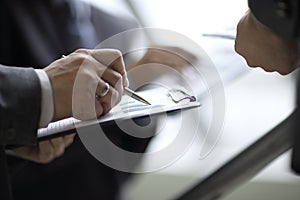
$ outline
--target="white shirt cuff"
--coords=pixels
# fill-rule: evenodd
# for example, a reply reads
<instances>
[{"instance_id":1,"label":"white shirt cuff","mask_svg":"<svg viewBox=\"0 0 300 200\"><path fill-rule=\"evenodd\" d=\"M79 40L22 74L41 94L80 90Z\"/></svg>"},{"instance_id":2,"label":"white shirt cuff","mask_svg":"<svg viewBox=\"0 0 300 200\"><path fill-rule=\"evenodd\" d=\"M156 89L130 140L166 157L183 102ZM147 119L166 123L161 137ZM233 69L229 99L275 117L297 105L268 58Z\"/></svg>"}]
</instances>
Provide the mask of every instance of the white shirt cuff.
<instances>
[{"instance_id":1,"label":"white shirt cuff","mask_svg":"<svg viewBox=\"0 0 300 200\"><path fill-rule=\"evenodd\" d=\"M50 81L45 71L40 69L35 69L35 71L37 74L39 78L41 85L41 111L39 125L40 128L45 127L51 122L54 114L54 107L52 89Z\"/></svg>"}]
</instances>

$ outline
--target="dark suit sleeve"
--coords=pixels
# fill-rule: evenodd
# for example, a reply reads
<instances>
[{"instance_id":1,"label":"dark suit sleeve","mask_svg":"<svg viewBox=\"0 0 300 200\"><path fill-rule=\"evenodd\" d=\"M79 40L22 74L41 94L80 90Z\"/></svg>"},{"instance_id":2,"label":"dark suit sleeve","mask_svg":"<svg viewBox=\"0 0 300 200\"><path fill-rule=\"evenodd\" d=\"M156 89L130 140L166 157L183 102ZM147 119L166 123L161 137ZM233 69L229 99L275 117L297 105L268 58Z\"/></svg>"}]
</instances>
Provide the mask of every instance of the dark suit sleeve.
<instances>
[{"instance_id":1,"label":"dark suit sleeve","mask_svg":"<svg viewBox=\"0 0 300 200\"><path fill-rule=\"evenodd\" d=\"M0 145L27 145L36 143L36 134L40 117L41 101L41 88L38 76L32 68L26 68L7 67L0 65Z\"/></svg>"},{"instance_id":2,"label":"dark suit sleeve","mask_svg":"<svg viewBox=\"0 0 300 200\"><path fill-rule=\"evenodd\" d=\"M286 40L290 40L294 39L299 36L299 0L249 0L248 3L251 11L259 22L260 22L266 26L271 30Z\"/></svg>"},{"instance_id":3,"label":"dark suit sleeve","mask_svg":"<svg viewBox=\"0 0 300 200\"><path fill-rule=\"evenodd\" d=\"M256 19L266 26L272 31L276 33L283 38L287 40L292 40L299 37L300 35L299 31L300 27L300 19L299 15L300 5L300 0L248 0L249 6ZM300 136L299 132L296 132L294 141L291 166L294 171L300 175ZM298 106L299 108L300 96L300 82L298 77L298 96L297 98ZM300 120L300 113L298 107L297 112L298 117ZM295 130L300 127L298 125Z\"/></svg>"}]
</instances>

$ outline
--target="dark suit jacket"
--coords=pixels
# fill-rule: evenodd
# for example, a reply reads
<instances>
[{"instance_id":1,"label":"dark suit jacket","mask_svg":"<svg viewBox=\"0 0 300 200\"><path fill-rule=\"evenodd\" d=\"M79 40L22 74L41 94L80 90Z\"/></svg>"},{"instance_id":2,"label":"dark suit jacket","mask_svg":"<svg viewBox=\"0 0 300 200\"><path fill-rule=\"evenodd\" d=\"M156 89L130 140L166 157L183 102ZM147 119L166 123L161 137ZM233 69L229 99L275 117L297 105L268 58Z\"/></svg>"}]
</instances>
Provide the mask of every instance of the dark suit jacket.
<instances>
[{"instance_id":1,"label":"dark suit jacket","mask_svg":"<svg viewBox=\"0 0 300 200\"><path fill-rule=\"evenodd\" d=\"M249 7L256 18L259 21L281 37L286 40L291 41L298 42L298 48L300 48L300 43L295 39L299 39L300 33L300 19L299 15L300 11L300 0L276 0L278 1L270 0L248 0ZM300 174L300 133L296 132L295 135L295 140L292 157L292 168L296 173ZM297 97L298 106L299 108L300 102L300 81L298 81L298 99ZM297 110L300 122L300 109L298 108ZM299 126L294 129L300 130Z\"/></svg>"},{"instance_id":2,"label":"dark suit jacket","mask_svg":"<svg viewBox=\"0 0 300 200\"><path fill-rule=\"evenodd\" d=\"M285 39L288 40L294 39L294 38L299 36L299 32L300 24L299 18L300 0L275 0L277 1L271 0L248 0L249 7L254 15L260 22Z\"/></svg>"},{"instance_id":3,"label":"dark suit jacket","mask_svg":"<svg viewBox=\"0 0 300 200\"><path fill-rule=\"evenodd\" d=\"M35 72L31 68L26 69L10 67L6 67L0 64L0 199L9 199L11 194L10 191L8 175L4 150L4 145L25 145L36 144L36 133L38 126L40 111L41 92L39 80Z\"/></svg>"},{"instance_id":4,"label":"dark suit jacket","mask_svg":"<svg viewBox=\"0 0 300 200\"><path fill-rule=\"evenodd\" d=\"M54 60L79 48L93 48L100 42L115 34L137 26L135 22L126 18L117 17L106 12L86 5L75 0L28 0L24 1L16 0L0 0L0 14L4 14L0 21L1 30L0 33L0 63L21 66L33 66L37 68L42 68ZM117 171L101 163L89 154L81 142L76 136L74 143L68 148L63 156L46 165L38 164L11 157L8 158L13 193L16 200L20 199L43 200L51 199L62 200L70 199L74 200L91 199L117 199L119 194L120 187L129 176L129 174ZM108 137L117 145L124 149L134 152L143 152L148 144L149 139L138 139L125 134L117 128L113 127L107 129ZM109 151L105 153L109 156Z\"/></svg>"}]
</instances>

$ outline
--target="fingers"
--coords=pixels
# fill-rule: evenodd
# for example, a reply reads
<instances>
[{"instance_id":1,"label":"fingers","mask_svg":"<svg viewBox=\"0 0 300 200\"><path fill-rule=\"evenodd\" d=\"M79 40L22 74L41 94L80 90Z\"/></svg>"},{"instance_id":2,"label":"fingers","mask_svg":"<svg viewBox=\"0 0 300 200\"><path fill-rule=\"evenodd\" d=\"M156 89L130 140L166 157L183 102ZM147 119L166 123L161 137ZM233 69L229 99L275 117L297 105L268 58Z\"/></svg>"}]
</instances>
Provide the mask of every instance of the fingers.
<instances>
[{"instance_id":1,"label":"fingers","mask_svg":"<svg viewBox=\"0 0 300 200\"><path fill-rule=\"evenodd\" d=\"M54 158L61 156L64 153L65 147L64 139L61 137L58 138L52 139L51 138L50 142L52 146Z\"/></svg>"},{"instance_id":2,"label":"fingers","mask_svg":"<svg viewBox=\"0 0 300 200\"><path fill-rule=\"evenodd\" d=\"M92 51L91 52L91 56L97 60L99 62L119 72L119 73L123 75L127 72L126 71L124 67L124 64L122 56L122 54L120 51L113 49L96 49Z\"/></svg>"},{"instance_id":3,"label":"fingers","mask_svg":"<svg viewBox=\"0 0 300 200\"><path fill-rule=\"evenodd\" d=\"M122 54L119 50L111 49L97 49L90 52L91 56L96 59L99 63L101 63L106 66L107 66L107 70L105 71L112 71L117 72L121 75L122 79L122 83L124 87L127 87L129 84L126 71L125 66L123 59Z\"/></svg>"},{"instance_id":4,"label":"fingers","mask_svg":"<svg viewBox=\"0 0 300 200\"><path fill-rule=\"evenodd\" d=\"M59 156L64 153L64 147L61 145L63 145L61 137L56 139L40 142L39 145L37 154L38 162L43 163L48 163L52 161L55 158Z\"/></svg>"},{"instance_id":5,"label":"fingers","mask_svg":"<svg viewBox=\"0 0 300 200\"><path fill-rule=\"evenodd\" d=\"M111 108L118 104L120 102L122 94L123 88L121 85L122 84L116 84L115 88L113 87L109 87L107 91L104 92L107 93L103 96L99 96L99 98L96 98L95 105L97 116L98 117L107 113L111 110ZM99 79L99 81L96 94L103 94L104 88L105 87L104 85L109 83L104 82L103 80Z\"/></svg>"},{"instance_id":6,"label":"fingers","mask_svg":"<svg viewBox=\"0 0 300 200\"><path fill-rule=\"evenodd\" d=\"M63 155L65 151L66 148L71 144L72 144L74 138L74 134L66 136L57 138L56 138L46 141L40 142L38 147L36 159L31 159L34 161L39 163L43 163L45 164L50 162L56 158L57 158Z\"/></svg>"},{"instance_id":7,"label":"fingers","mask_svg":"<svg viewBox=\"0 0 300 200\"><path fill-rule=\"evenodd\" d=\"M89 120L106 113L119 101L123 91L123 87L128 85L127 76L121 52L120 51L111 49L102 49L92 50L80 49L69 55L50 64L45 70L50 80L53 92L54 106L54 114L53 121L72 116L81 120ZM101 92L105 90L107 82L110 86L110 87L106 95L99 95L106 97L101 97L101 101L95 101L96 94L104 94ZM99 105L99 102L103 104L103 106Z\"/></svg>"},{"instance_id":8,"label":"fingers","mask_svg":"<svg viewBox=\"0 0 300 200\"><path fill-rule=\"evenodd\" d=\"M66 136L57 138L56 138L38 143L40 144L39 145L36 150L36 155L35 157L31 156L31 160L35 162L41 163L45 164L50 162L56 158L57 158L63 155L65 151L66 148L72 144L74 138L74 134Z\"/></svg>"},{"instance_id":9,"label":"fingers","mask_svg":"<svg viewBox=\"0 0 300 200\"><path fill-rule=\"evenodd\" d=\"M39 143L38 146L25 146L14 149L9 151L10 155L18 157L38 163L45 164L50 162L56 158L62 155L67 147L71 145L73 142L75 134L70 134L70 135L45 141Z\"/></svg>"},{"instance_id":10,"label":"fingers","mask_svg":"<svg viewBox=\"0 0 300 200\"><path fill-rule=\"evenodd\" d=\"M107 82L121 93L123 92L123 80L122 80L123 78L121 74L116 71L113 70L108 68L108 69L105 70L101 77L105 82Z\"/></svg>"},{"instance_id":11,"label":"fingers","mask_svg":"<svg viewBox=\"0 0 300 200\"><path fill-rule=\"evenodd\" d=\"M91 69L87 70L96 73L96 75L103 80L108 83L121 93L123 92L122 90L123 86L127 87L128 85L128 81L124 63L123 60L122 55L119 50L110 49L86 50L83 49L75 51L78 53L82 53L87 54L92 56L90 57L86 57L86 59L82 64L82 68L86 68L85 65L93 69ZM94 77L90 73L90 76L87 76L87 79L92 78ZM85 80L86 84L88 80ZM103 86L105 85L104 83Z\"/></svg>"},{"instance_id":12,"label":"fingers","mask_svg":"<svg viewBox=\"0 0 300 200\"><path fill-rule=\"evenodd\" d=\"M34 160L40 163L48 163L57 158L61 156L62 156L65 151L65 150L73 141L75 135L73 134L62 137L56 138L46 141L40 142L39 145L37 155L37 160Z\"/></svg>"},{"instance_id":13,"label":"fingers","mask_svg":"<svg viewBox=\"0 0 300 200\"><path fill-rule=\"evenodd\" d=\"M74 141L75 133L71 134L70 134L63 137L64 142L65 146L66 147L70 146L73 142Z\"/></svg>"},{"instance_id":14,"label":"fingers","mask_svg":"<svg viewBox=\"0 0 300 200\"><path fill-rule=\"evenodd\" d=\"M113 106L120 102L123 91L123 86L126 87L130 84L129 83L126 72L124 63L121 52L116 50L110 49L106 49L104 53L102 48L98 50L94 50L91 54L97 61L107 66L107 67L103 73L99 74L101 80L99 80L97 88L97 94L101 94L105 88L105 82L109 83L110 87L107 94L99 99L96 103L96 112L98 117L105 114L109 112Z\"/></svg>"},{"instance_id":15,"label":"fingers","mask_svg":"<svg viewBox=\"0 0 300 200\"><path fill-rule=\"evenodd\" d=\"M92 55L87 57L87 61L83 62L81 71L77 76L77 84L75 92L73 96L75 112L74 117L83 120L90 120L105 114L110 111L112 107L116 105L120 101L123 91L123 85L129 85L125 82L128 82L124 64L121 53L118 50L102 49L90 51L91 50L79 50L75 52L82 53ZM89 105L95 105L94 107Z\"/></svg>"},{"instance_id":16,"label":"fingers","mask_svg":"<svg viewBox=\"0 0 300 200\"><path fill-rule=\"evenodd\" d=\"M108 92L105 96L101 97L100 98L95 100L95 107L97 115L97 117L101 116L109 112L111 109L113 107L119 103L121 99L121 93L114 88L112 87L110 87Z\"/></svg>"}]
</instances>

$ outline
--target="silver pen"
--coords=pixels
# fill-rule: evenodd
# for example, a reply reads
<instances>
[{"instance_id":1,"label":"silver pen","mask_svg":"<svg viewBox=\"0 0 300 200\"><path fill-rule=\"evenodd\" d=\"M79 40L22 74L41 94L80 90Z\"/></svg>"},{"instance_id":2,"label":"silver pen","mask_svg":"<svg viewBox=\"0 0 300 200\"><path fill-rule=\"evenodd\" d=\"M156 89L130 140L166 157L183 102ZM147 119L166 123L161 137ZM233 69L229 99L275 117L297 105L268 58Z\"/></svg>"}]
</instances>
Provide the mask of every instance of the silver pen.
<instances>
[{"instance_id":1,"label":"silver pen","mask_svg":"<svg viewBox=\"0 0 300 200\"><path fill-rule=\"evenodd\" d=\"M151 105L148 101L143 98L135 92L127 87L124 87L124 93L132 98L137 100L141 102L146 104Z\"/></svg>"}]
</instances>

